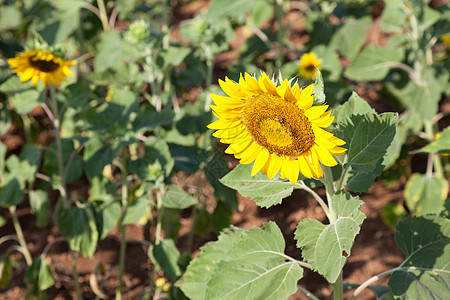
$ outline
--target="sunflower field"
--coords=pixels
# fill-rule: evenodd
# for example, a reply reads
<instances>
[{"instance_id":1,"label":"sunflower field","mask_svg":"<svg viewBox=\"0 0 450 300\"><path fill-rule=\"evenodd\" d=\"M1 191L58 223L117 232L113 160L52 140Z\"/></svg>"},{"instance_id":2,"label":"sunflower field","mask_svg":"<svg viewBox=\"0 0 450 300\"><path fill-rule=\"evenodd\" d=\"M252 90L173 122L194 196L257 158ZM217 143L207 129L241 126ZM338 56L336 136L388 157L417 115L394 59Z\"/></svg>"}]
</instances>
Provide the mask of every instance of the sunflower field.
<instances>
[{"instance_id":1,"label":"sunflower field","mask_svg":"<svg viewBox=\"0 0 450 300\"><path fill-rule=\"evenodd\" d=\"M450 3L446 0L336 0L332 1L238 0L0 0L0 299L276 299L450 299L450 204L449 189L450 167Z\"/></svg>"}]
</instances>

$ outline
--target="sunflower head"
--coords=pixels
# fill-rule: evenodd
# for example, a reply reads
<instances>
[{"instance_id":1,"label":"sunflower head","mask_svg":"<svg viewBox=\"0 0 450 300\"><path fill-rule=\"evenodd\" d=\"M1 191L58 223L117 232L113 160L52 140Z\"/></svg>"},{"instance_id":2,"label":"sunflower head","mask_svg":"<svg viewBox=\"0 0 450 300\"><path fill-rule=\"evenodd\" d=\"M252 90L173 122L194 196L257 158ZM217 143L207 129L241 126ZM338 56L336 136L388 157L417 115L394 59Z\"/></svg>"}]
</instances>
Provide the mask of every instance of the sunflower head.
<instances>
[{"instance_id":1,"label":"sunflower head","mask_svg":"<svg viewBox=\"0 0 450 300\"><path fill-rule=\"evenodd\" d=\"M317 75L317 69L321 70L321 66L322 60L317 57L315 53L311 52L302 55L300 59L299 66L299 70L298 74L302 77L306 79L314 79Z\"/></svg>"},{"instance_id":2,"label":"sunflower head","mask_svg":"<svg viewBox=\"0 0 450 300\"><path fill-rule=\"evenodd\" d=\"M19 53L13 58L7 60L14 73L18 75L23 82L31 80L35 87L40 78L45 87L53 84L60 87L61 81L66 81L66 76L70 77L74 76L69 69L76 61L68 61L47 50L32 50Z\"/></svg>"},{"instance_id":3,"label":"sunflower head","mask_svg":"<svg viewBox=\"0 0 450 300\"><path fill-rule=\"evenodd\" d=\"M228 78L219 81L220 86L228 96L210 94L216 105L210 105L218 120L208 125L209 128L217 130L213 135L229 145L225 152L234 155L243 164L254 162L251 177L260 171L271 179L279 172L281 177L289 179L291 183L296 184L300 171L306 178L319 178L323 176L321 164L334 167L337 163L333 156L344 154L346 149L339 147L345 143L324 128L330 126L334 118L331 114L331 110L327 111L328 105L313 106L313 85L302 88L296 83L291 87L287 78L277 87L264 72L258 79L246 73L240 76L239 83L234 82Z\"/></svg>"}]
</instances>

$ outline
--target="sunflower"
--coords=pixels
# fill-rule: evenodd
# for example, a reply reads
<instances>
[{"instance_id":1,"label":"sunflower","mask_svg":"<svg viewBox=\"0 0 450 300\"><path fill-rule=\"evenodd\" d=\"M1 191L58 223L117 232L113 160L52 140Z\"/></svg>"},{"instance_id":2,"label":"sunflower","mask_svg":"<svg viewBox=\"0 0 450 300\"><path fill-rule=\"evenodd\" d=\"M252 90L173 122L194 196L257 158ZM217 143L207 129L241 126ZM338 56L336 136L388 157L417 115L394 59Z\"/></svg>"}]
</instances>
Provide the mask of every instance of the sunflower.
<instances>
[{"instance_id":1,"label":"sunflower","mask_svg":"<svg viewBox=\"0 0 450 300\"><path fill-rule=\"evenodd\" d=\"M13 70L20 78L22 82L30 80L32 81L35 87L39 79L41 79L44 85L54 84L56 86L60 86L61 81L66 81L65 75L66 76L72 77L73 75L69 69L76 61L68 61L60 57L49 51L43 50L33 50L20 53L13 58L7 60Z\"/></svg>"},{"instance_id":2,"label":"sunflower","mask_svg":"<svg viewBox=\"0 0 450 300\"><path fill-rule=\"evenodd\" d=\"M333 155L337 156L345 153L346 149L338 147L346 143L323 128L329 127L334 118L331 114L331 110L327 111L328 105L313 106L313 84L301 89L297 83L292 88L286 78L278 87L264 73L257 79L245 72L245 80L241 73L239 85L226 77L225 81L219 80L220 87L230 97L210 94L216 105L210 105L218 120L208 125L208 128L218 130L212 134L223 143L230 144L225 152L234 155L243 164L248 164L254 161L251 177L260 171L271 179L279 172L282 178L287 178L293 184L297 183L299 172L308 178L319 178L323 176L322 164L326 166L333 166L337 164Z\"/></svg>"},{"instance_id":3,"label":"sunflower","mask_svg":"<svg viewBox=\"0 0 450 300\"><path fill-rule=\"evenodd\" d=\"M300 67L298 74L303 77L307 79L311 79L316 77L317 75L317 69L321 70L321 67L322 59L318 59L318 58L315 53L311 52L310 53L306 53L301 56L300 61L298 66Z\"/></svg>"}]
</instances>

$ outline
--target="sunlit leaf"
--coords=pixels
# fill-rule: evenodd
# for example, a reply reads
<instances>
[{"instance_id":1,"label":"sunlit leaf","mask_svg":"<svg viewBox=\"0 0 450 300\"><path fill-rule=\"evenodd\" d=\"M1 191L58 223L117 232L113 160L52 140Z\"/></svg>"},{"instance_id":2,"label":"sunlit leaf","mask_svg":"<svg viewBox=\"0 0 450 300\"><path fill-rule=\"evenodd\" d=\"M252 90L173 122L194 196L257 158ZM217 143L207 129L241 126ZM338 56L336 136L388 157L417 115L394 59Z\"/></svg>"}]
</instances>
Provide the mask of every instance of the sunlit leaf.
<instances>
[{"instance_id":1,"label":"sunlit leaf","mask_svg":"<svg viewBox=\"0 0 450 300\"><path fill-rule=\"evenodd\" d=\"M347 68L344 73L345 76L351 79L360 81L381 80L385 78L389 71L393 66L393 64L402 60L404 51L402 48L384 46L386 47L381 47L374 45L368 45L361 53Z\"/></svg>"},{"instance_id":2,"label":"sunlit leaf","mask_svg":"<svg viewBox=\"0 0 450 300\"><path fill-rule=\"evenodd\" d=\"M292 194L294 186L289 182L277 180L279 177L275 176L272 180L269 180L266 175L262 175L260 172L254 176L250 176L252 167L252 164L246 165L240 164L233 170L220 180L225 185L238 191L245 197L251 197L260 207L269 207L281 203L282 199Z\"/></svg>"},{"instance_id":3,"label":"sunlit leaf","mask_svg":"<svg viewBox=\"0 0 450 300\"><path fill-rule=\"evenodd\" d=\"M162 200L162 202L163 206L168 208L183 209L191 206L197 203L199 201L198 200L187 193L182 189L179 187L175 185L169 185L166 191Z\"/></svg>"},{"instance_id":4,"label":"sunlit leaf","mask_svg":"<svg viewBox=\"0 0 450 300\"><path fill-rule=\"evenodd\" d=\"M438 214L444 210L444 203L448 193L448 181L443 178L416 173L411 176L406 185L404 193L405 193L406 204L413 214L418 216L429 213L433 213Z\"/></svg>"},{"instance_id":5,"label":"sunlit leaf","mask_svg":"<svg viewBox=\"0 0 450 300\"><path fill-rule=\"evenodd\" d=\"M432 215L426 215L421 217L411 217L402 221L397 224L394 238L397 244L406 255L405 261L400 265L399 270L393 273L388 283L396 299L447 299L450 292L450 266L449 262L450 252L450 220L446 218Z\"/></svg>"},{"instance_id":6,"label":"sunlit leaf","mask_svg":"<svg viewBox=\"0 0 450 300\"><path fill-rule=\"evenodd\" d=\"M153 255L159 265L164 271L172 280L176 280L181 274L181 270L177 263L179 258L180 258L180 254L173 240L171 239L163 239L160 243L153 246Z\"/></svg>"},{"instance_id":7,"label":"sunlit leaf","mask_svg":"<svg viewBox=\"0 0 450 300\"><path fill-rule=\"evenodd\" d=\"M205 245L199 255L189 265L181 281L177 284L187 296L196 299L285 299L297 290L297 281L302 278L303 271L297 262L284 254L285 242L281 231L274 222L264 223L263 228L255 228L248 230L233 228L227 230L219 236L219 241Z\"/></svg>"},{"instance_id":8,"label":"sunlit leaf","mask_svg":"<svg viewBox=\"0 0 450 300\"><path fill-rule=\"evenodd\" d=\"M419 152L434 153L450 153L450 126L449 126L443 130L439 133L439 137L426 146L420 149Z\"/></svg>"},{"instance_id":9,"label":"sunlit leaf","mask_svg":"<svg viewBox=\"0 0 450 300\"><path fill-rule=\"evenodd\" d=\"M366 217L359 209L363 202L356 197L352 197L346 192L342 191L332 196L331 206L333 210L337 215L337 219L333 224L325 225L316 220L310 219L304 219L299 223L295 232L295 238L297 241L297 247L301 248L303 257L314 269L325 277L330 282L335 282L339 275L344 265L351 253L351 249L356 235L359 233L361 224Z\"/></svg>"},{"instance_id":10,"label":"sunlit leaf","mask_svg":"<svg viewBox=\"0 0 450 300\"><path fill-rule=\"evenodd\" d=\"M36 224L40 227L46 226L48 222L51 209L50 202L48 196L46 192L41 190L30 190L29 193L29 199L32 212L37 216Z\"/></svg>"}]
</instances>

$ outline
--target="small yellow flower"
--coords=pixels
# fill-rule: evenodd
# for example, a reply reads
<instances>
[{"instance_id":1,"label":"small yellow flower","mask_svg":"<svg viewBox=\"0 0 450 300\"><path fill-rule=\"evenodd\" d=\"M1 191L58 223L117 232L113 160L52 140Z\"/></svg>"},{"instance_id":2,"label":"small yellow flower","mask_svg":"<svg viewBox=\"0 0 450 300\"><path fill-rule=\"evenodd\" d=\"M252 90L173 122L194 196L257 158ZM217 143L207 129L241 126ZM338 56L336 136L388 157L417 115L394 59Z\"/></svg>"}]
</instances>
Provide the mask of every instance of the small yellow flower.
<instances>
[{"instance_id":1,"label":"small yellow flower","mask_svg":"<svg viewBox=\"0 0 450 300\"><path fill-rule=\"evenodd\" d=\"M281 178L287 178L293 184L297 183L299 172L309 178L319 178L323 176L322 164L326 166L333 166L337 164L333 155L337 156L345 153L346 149L338 146L345 145L344 141L336 137L325 128L331 125L333 118L327 105L313 106L313 84L301 89L297 83L292 88L286 78L278 87L264 73L257 79L245 72L245 80L241 73L238 84L225 77L225 81L219 80L220 86L229 97L211 94L215 104L210 106L218 120L208 125L208 128L217 130L213 135L223 143L230 144L224 153L233 154L243 164L248 164L254 161L251 177L260 171L271 179L280 171Z\"/></svg>"},{"instance_id":2,"label":"small yellow flower","mask_svg":"<svg viewBox=\"0 0 450 300\"><path fill-rule=\"evenodd\" d=\"M163 292L168 292L170 289L172 285L170 284L172 283L166 282L162 287Z\"/></svg>"},{"instance_id":3,"label":"small yellow flower","mask_svg":"<svg viewBox=\"0 0 450 300\"><path fill-rule=\"evenodd\" d=\"M157 278L155 282L155 285L158 287L162 287L165 283L166 285L166 279L163 277L159 277L161 278Z\"/></svg>"},{"instance_id":4,"label":"small yellow flower","mask_svg":"<svg viewBox=\"0 0 450 300\"><path fill-rule=\"evenodd\" d=\"M307 79L314 79L317 75L317 69L321 70L321 67L322 59L318 59L318 58L315 53L311 52L302 55L300 59L299 65L299 70L298 74L304 78Z\"/></svg>"},{"instance_id":5,"label":"small yellow flower","mask_svg":"<svg viewBox=\"0 0 450 300\"><path fill-rule=\"evenodd\" d=\"M69 69L77 61L68 61L59 57L50 51L42 50L33 50L20 53L13 58L7 60L14 73L16 73L20 78L22 82L30 80L32 81L35 87L40 78L45 87L53 84L60 87L61 81L66 81L66 76L70 77L74 76Z\"/></svg>"},{"instance_id":6,"label":"small yellow flower","mask_svg":"<svg viewBox=\"0 0 450 300\"><path fill-rule=\"evenodd\" d=\"M445 35L441 35L440 38L447 46L450 51L450 34L443 34Z\"/></svg>"},{"instance_id":7,"label":"small yellow flower","mask_svg":"<svg viewBox=\"0 0 450 300\"><path fill-rule=\"evenodd\" d=\"M107 92L107 94L105 98L106 103L107 102L110 102L114 93L113 89L115 89L111 86L110 86Z\"/></svg>"}]
</instances>

